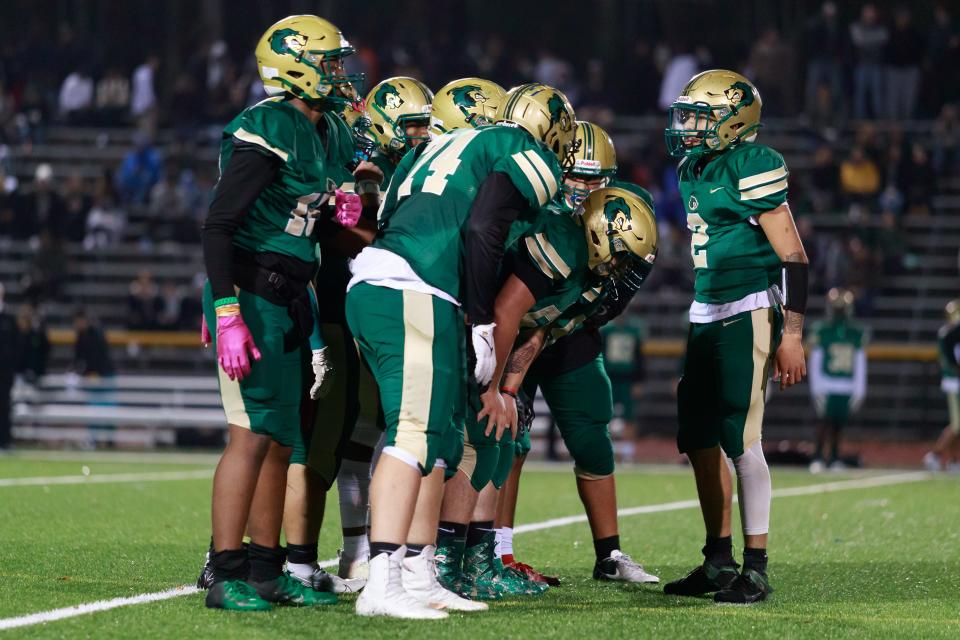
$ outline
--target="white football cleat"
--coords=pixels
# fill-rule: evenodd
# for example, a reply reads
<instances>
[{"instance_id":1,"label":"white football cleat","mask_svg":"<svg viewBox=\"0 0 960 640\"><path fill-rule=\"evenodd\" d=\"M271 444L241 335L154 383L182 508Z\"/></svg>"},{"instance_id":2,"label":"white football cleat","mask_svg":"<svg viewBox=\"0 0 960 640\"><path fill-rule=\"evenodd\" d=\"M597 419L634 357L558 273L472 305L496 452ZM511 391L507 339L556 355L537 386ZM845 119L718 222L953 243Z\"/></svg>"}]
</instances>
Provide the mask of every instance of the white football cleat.
<instances>
[{"instance_id":1,"label":"white football cleat","mask_svg":"<svg viewBox=\"0 0 960 640\"><path fill-rule=\"evenodd\" d=\"M826 469L825 463L821 459L817 458L811 461L809 465L809 472L812 474L818 474L823 473Z\"/></svg>"},{"instance_id":2,"label":"white football cleat","mask_svg":"<svg viewBox=\"0 0 960 640\"><path fill-rule=\"evenodd\" d=\"M310 565L292 565L288 562L287 569L291 576L306 586L318 591L330 592L338 594L357 593L363 588L366 582L366 578L350 579L345 579L325 571L316 564ZM305 569L309 566L309 572Z\"/></svg>"},{"instance_id":3,"label":"white football cleat","mask_svg":"<svg viewBox=\"0 0 960 640\"><path fill-rule=\"evenodd\" d=\"M339 564L337 574L341 578L354 580L359 579L365 581L369 575L369 556L357 557L346 556L341 548L338 553Z\"/></svg>"},{"instance_id":4,"label":"white football cleat","mask_svg":"<svg viewBox=\"0 0 960 640\"><path fill-rule=\"evenodd\" d=\"M482 602L472 601L461 597L441 586L437 578L437 568L434 554L436 549L435 545L427 545L418 556L404 558L402 565L402 581L405 591L422 603L431 608L465 612L484 611L488 610L488 605Z\"/></svg>"},{"instance_id":5,"label":"white football cleat","mask_svg":"<svg viewBox=\"0 0 960 640\"><path fill-rule=\"evenodd\" d=\"M633 561L631 557L615 549L608 558L598 561L595 565L593 577L598 580L621 581L635 583L654 584L660 581L658 577L645 571L643 566Z\"/></svg>"},{"instance_id":6,"label":"white football cleat","mask_svg":"<svg viewBox=\"0 0 960 640\"><path fill-rule=\"evenodd\" d=\"M923 458L923 463L927 470L935 473L942 470L940 456L931 451L925 454Z\"/></svg>"},{"instance_id":7,"label":"white football cleat","mask_svg":"<svg viewBox=\"0 0 960 640\"><path fill-rule=\"evenodd\" d=\"M450 615L442 610L430 608L405 591L402 578L403 564L406 547L402 546L391 554L381 553L369 560L369 576L366 586L357 599L355 610L359 616L382 616L406 619L445 619Z\"/></svg>"}]
</instances>

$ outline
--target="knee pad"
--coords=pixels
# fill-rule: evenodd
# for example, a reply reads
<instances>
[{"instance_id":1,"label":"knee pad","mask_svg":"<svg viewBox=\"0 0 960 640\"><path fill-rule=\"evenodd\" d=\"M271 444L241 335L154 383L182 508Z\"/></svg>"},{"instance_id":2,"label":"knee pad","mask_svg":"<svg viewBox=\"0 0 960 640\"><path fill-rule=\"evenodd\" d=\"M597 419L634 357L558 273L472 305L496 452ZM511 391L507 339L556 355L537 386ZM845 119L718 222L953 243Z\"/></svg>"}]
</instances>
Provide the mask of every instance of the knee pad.
<instances>
[{"instance_id":1,"label":"knee pad","mask_svg":"<svg viewBox=\"0 0 960 640\"><path fill-rule=\"evenodd\" d=\"M758 535L767 533L769 529L769 518L772 495L772 489L769 469L764 457L761 442L756 442L740 456L733 460L738 482L739 504L744 535Z\"/></svg>"},{"instance_id":2,"label":"knee pad","mask_svg":"<svg viewBox=\"0 0 960 640\"><path fill-rule=\"evenodd\" d=\"M499 446L498 458L495 470L491 479L495 488L499 490L505 483L509 477L514 461L516 457L515 452L516 448L512 438L504 437Z\"/></svg>"},{"instance_id":3,"label":"knee pad","mask_svg":"<svg viewBox=\"0 0 960 640\"><path fill-rule=\"evenodd\" d=\"M484 443L474 444L465 442L462 457L458 470L464 472L471 481L471 486L478 492L484 488L491 480L496 472L499 455L499 446Z\"/></svg>"},{"instance_id":4,"label":"knee pad","mask_svg":"<svg viewBox=\"0 0 960 640\"><path fill-rule=\"evenodd\" d=\"M597 423L562 433L565 444L575 463L575 472L577 476L586 479L598 479L612 475L615 467L613 446L607 426Z\"/></svg>"}]
</instances>

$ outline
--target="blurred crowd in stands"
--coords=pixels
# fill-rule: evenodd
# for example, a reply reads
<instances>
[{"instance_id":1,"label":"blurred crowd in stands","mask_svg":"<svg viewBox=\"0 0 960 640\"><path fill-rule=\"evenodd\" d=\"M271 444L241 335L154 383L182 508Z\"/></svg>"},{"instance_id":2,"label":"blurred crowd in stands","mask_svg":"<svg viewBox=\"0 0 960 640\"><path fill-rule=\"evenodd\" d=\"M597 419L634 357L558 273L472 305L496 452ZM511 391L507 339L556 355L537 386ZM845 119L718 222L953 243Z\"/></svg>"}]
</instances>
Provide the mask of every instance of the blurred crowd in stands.
<instances>
[{"instance_id":1,"label":"blurred crowd in stands","mask_svg":"<svg viewBox=\"0 0 960 640\"><path fill-rule=\"evenodd\" d=\"M752 78L762 91L768 135L777 135L779 118L788 118L803 147L784 151L811 161L791 176L791 201L814 266L814 286L819 292L840 284L855 288L862 313L868 313L881 275L908 272L913 263L900 232L902 217L932 214L933 197L946 179L960 177L960 81L960 37L955 6L943 5L932 9L864 3L856 10L845 3L843 17L836 2L825 2L818 12L792 32L764 29L738 59L715 59L706 47L691 47L678 40L637 39L632 50L614 60L591 58L574 60L537 41L511 42L498 35L468 32L465 43L441 31L429 44L405 38L403 28L387 35L367 25L348 34L359 52L348 60L352 70L366 73L368 86L389 75L414 75L434 87L465 74L487 77L509 86L532 79L559 87L567 93L581 117L616 130L619 117L661 115L693 73L716 66L733 66ZM207 43L175 71L164 67L164 60L153 52L125 68L126 58L110 58L66 25L57 33L55 46L39 46L32 32L0 49L0 243L25 242L36 249L21 282L24 299L37 302L59 295L69 267L65 243L91 251L131 241L143 247L195 244L217 174L212 162L198 162L191 152L199 144L214 148L221 126L244 107L264 97L249 46L234 52L223 39ZM655 194L662 231L661 254L648 287L688 290L691 284L687 230L672 160L665 156L660 135L650 135L642 143L620 146L621 176L647 187ZM90 181L77 173L58 175L50 164L39 164L24 185L9 171L12 158L25 156L57 125L104 128L127 127L137 131L122 162ZM195 329L197 310L183 303L196 294L142 272L129 286L130 329ZM848 232L816 233L807 214L846 217ZM161 146L153 142L159 129L170 132ZM128 233L133 218L139 222L136 234ZM911 122L926 119L925 129Z\"/></svg>"}]
</instances>

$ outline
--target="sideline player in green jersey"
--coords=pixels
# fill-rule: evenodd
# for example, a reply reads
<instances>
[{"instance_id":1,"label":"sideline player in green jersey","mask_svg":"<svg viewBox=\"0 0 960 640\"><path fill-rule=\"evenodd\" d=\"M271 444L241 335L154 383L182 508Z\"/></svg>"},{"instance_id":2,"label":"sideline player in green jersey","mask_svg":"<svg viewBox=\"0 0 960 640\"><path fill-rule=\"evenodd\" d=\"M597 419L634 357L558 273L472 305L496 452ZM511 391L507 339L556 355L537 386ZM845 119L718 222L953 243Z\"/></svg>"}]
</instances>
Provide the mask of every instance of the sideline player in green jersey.
<instances>
[{"instance_id":1,"label":"sideline player in green jersey","mask_svg":"<svg viewBox=\"0 0 960 640\"><path fill-rule=\"evenodd\" d=\"M499 265L511 223L525 210L545 205L557 192L563 163L572 163L575 124L572 107L560 91L531 83L512 89L497 112L497 125L454 131L435 138L403 158L381 208L380 227L376 240L354 260L347 296L347 319L364 358L377 380L386 423L386 443L371 482L370 578L356 605L358 614L414 618L441 618L446 613L425 607L407 593L402 582L403 567L417 558L404 558L406 543L424 544L423 553L433 554L436 526L420 540L410 540L410 525L421 491L421 477L429 475L438 488L426 491L437 503L427 509L438 516L443 474L436 474L437 452L449 428L461 386L461 343L466 340L460 304L463 300L471 325L475 377L481 385L489 382L496 364L492 343L494 298Z\"/></svg>"},{"instance_id":2,"label":"sideline player in green jersey","mask_svg":"<svg viewBox=\"0 0 960 640\"><path fill-rule=\"evenodd\" d=\"M208 280L203 299L205 326L217 328L211 340L217 352L220 390L229 427L229 440L214 476L212 508L213 541L210 559L214 580L206 598L207 607L240 610L266 610L273 603L309 606L335 602L337 597L304 587L283 572L284 554L279 542L287 470L292 448L302 447L299 413L302 383L301 348L315 330L316 318L309 283L317 265L315 227L335 194L335 219L344 226L355 225L361 208L358 196L335 189L342 167L323 145L318 129L333 133L339 118L334 114L355 79L343 73L342 58L353 50L335 26L315 16L291 16L271 26L262 37L255 52L266 92L276 95L244 111L225 127L221 149L221 177L201 233ZM317 394L330 374L323 349L312 354ZM248 547L241 544L245 530L251 538Z\"/></svg>"},{"instance_id":3,"label":"sideline player in green jersey","mask_svg":"<svg viewBox=\"0 0 960 640\"><path fill-rule=\"evenodd\" d=\"M938 331L938 346L942 377L941 388L947 398L949 414L949 423L943 430L933 449L925 455L923 460L926 467L932 471L946 470L948 464L955 456L953 450L960 434L960 363L960 302L960 298L949 302L945 308L946 324Z\"/></svg>"},{"instance_id":4,"label":"sideline player in green jersey","mask_svg":"<svg viewBox=\"0 0 960 640\"><path fill-rule=\"evenodd\" d=\"M819 421L815 451L810 466L811 473L818 473L829 467L836 470L846 468L839 456L841 432L847 424L850 414L858 412L866 395L867 387L867 360L865 348L869 338L869 330L853 320L854 296L849 289L833 288L827 294L827 319L812 325L808 342L809 364L809 387ZM831 441L829 458L824 460L824 452L827 440Z\"/></svg>"},{"instance_id":5,"label":"sideline player in green jersey","mask_svg":"<svg viewBox=\"0 0 960 640\"><path fill-rule=\"evenodd\" d=\"M485 410L492 410L491 422L518 421L517 398L534 398L538 387L542 390L566 446L574 460L576 484L590 524L596 555L594 579L649 583L659 580L621 551L618 531L613 448L608 429L612 413L610 383L604 369L595 325L582 332L584 315L597 308L628 273L641 282L653 266L657 249L657 228L653 211L642 198L623 188L606 187L593 191L581 205L587 236L589 266L593 269L598 258L606 250L612 262L603 280L590 280L578 287L573 298L563 297L562 290L547 293L547 282L560 278L567 269L581 269L582 256L572 255L547 235L535 235L525 240L527 260L517 262L497 298L497 345L508 357L499 390L490 389L483 397ZM501 488L510 474L516 482L530 443L526 432L518 450L502 451L493 485ZM503 529L512 524L517 489L514 482L508 506L498 512L501 552L512 556L512 537ZM536 580L547 580L543 575L516 562L515 568ZM521 338L515 342L509 338L510 328L519 326ZM595 242L598 236L610 242L608 250Z\"/></svg>"},{"instance_id":6,"label":"sideline player in green jersey","mask_svg":"<svg viewBox=\"0 0 960 640\"><path fill-rule=\"evenodd\" d=\"M608 280L604 288L586 290L578 302L555 319L548 344L540 353L530 353L534 345L525 345L517 349L518 362L527 356L524 369L516 371L530 398L541 388L552 410L564 423L560 430L570 432L605 433L613 410L609 397L610 382L597 363L601 353L599 327L625 310L643 279L643 272L628 271L620 280ZM578 122L577 134L579 143L573 170L564 177L563 198L554 205L572 214L592 191L607 185L630 190L654 210L650 193L636 185L616 179L617 166L616 151L610 136L600 126L587 122ZM619 550L615 486L612 473L595 480L578 472L578 486L589 511L597 516L592 519L596 566L607 570L594 571L598 578L611 575L641 581L650 577L627 556L612 553ZM520 476L529 446L529 433L517 441L515 457L507 479L500 492L496 515L497 551L505 563L532 579L558 585L558 578L546 576L514 557L512 539ZM612 444L607 436L596 443L594 454L612 463ZM567 384L572 380L579 381L576 385ZM532 366L532 374L524 374ZM510 386L522 388L519 383Z\"/></svg>"},{"instance_id":7,"label":"sideline player in green jersey","mask_svg":"<svg viewBox=\"0 0 960 640\"><path fill-rule=\"evenodd\" d=\"M331 392L312 407L314 426L308 455L296 461L301 476L288 481L285 529L288 540L288 569L292 576L317 589L339 592L358 592L366 579L368 554L366 527L370 465L381 431L378 425L379 406L375 381L360 362L345 320L344 305L349 274L348 261L372 240L381 187L385 188L401 154L427 139L432 92L414 78L391 78L380 83L369 92L364 111L350 126L363 137L374 142L377 155L359 164L354 174L364 206L364 216L357 228L320 238L324 258L316 279L324 335L330 346L331 362L340 375L334 380ZM317 565L317 543L323 518L327 492L337 480L344 543L337 574L329 574ZM344 118L349 122L356 107L353 103L345 109Z\"/></svg>"},{"instance_id":8,"label":"sideline player in green jersey","mask_svg":"<svg viewBox=\"0 0 960 640\"><path fill-rule=\"evenodd\" d=\"M605 371L611 382L614 418L620 420L626 440L622 455L628 462L634 458L633 441L638 435L635 400L640 395L645 374L645 367L643 351L644 329L640 319L633 319L620 315L601 329L601 336L603 340L603 355Z\"/></svg>"},{"instance_id":9,"label":"sideline player in green jersey","mask_svg":"<svg viewBox=\"0 0 960 640\"><path fill-rule=\"evenodd\" d=\"M759 92L743 75L727 70L709 70L694 76L671 106L665 137L669 153L680 160L677 171L690 229L695 286L683 373L678 388L678 448L692 463L706 529L705 561L687 576L665 586L666 594L697 595L714 592L716 602L749 604L765 599L772 590L766 573L771 487L769 470L762 451L761 434L766 385L771 365L782 390L801 381L806 374L802 337L803 320L807 305L808 261L787 202L787 169L780 153L754 142L760 126L761 100ZM739 502L745 542L743 572L733 560L731 536L731 475L724 456L732 459L739 485Z\"/></svg>"}]
</instances>

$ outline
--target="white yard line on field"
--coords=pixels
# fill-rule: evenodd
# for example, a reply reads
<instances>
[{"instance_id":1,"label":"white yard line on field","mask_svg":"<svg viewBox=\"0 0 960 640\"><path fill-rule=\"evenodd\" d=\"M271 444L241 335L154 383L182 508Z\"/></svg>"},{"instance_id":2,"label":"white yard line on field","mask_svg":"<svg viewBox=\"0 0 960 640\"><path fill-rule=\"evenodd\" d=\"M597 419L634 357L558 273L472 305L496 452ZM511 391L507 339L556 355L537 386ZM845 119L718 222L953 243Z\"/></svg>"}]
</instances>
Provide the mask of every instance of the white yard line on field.
<instances>
[{"instance_id":1,"label":"white yard line on field","mask_svg":"<svg viewBox=\"0 0 960 640\"><path fill-rule=\"evenodd\" d=\"M126 606L169 599L198 592L193 586L181 586L169 590L101 601L10 618L0 619L0 630L34 625ZM823 483L775 490L772 497L778 498L815 495L857 489L864 489L923 481L933 477L929 472L910 472ZM696 508L699 504L697 500L684 500L665 503L620 509L617 515L624 517ZM559 527L587 521L585 514L558 518L519 526L513 531L517 534ZM319 563L324 568L337 565L337 558Z\"/></svg>"},{"instance_id":2,"label":"white yard line on field","mask_svg":"<svg viewBox=\"0 0 960 640\"><path fill-rule=\"evenodd\" d=\"M213 476L213 469L203 469L199 470L132 473L56 476L11 478L0 479L0 487L59 485L124 483L205 479Z\"/></svg>"}]
</instances>

